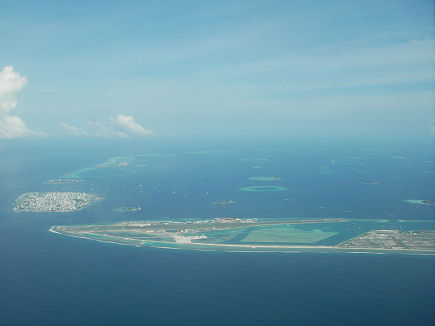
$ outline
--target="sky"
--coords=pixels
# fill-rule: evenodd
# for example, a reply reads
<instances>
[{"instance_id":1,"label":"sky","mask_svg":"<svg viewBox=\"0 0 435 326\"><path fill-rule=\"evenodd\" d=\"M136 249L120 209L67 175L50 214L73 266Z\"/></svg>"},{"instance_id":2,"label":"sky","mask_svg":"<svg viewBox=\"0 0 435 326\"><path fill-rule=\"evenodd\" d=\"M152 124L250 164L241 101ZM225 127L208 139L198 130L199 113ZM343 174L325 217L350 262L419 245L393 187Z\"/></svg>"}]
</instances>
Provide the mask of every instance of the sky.
<instances>
[{"instance_id":1,"label":"sky","mask_svg":"<svg viewBox=\"0 0 435 326\"><path fill-rule=\"evenodd\" d=\"M433 139L435 135L434 110L434 39L433 2L428 0L334 1L287 0L283 1L188 1L36 1L2 0L0 18L0 138L9 139L27 137L150 137L192 135L247 135L276 135L282 137L398 138Z\"/></svg>"}]
</instances>

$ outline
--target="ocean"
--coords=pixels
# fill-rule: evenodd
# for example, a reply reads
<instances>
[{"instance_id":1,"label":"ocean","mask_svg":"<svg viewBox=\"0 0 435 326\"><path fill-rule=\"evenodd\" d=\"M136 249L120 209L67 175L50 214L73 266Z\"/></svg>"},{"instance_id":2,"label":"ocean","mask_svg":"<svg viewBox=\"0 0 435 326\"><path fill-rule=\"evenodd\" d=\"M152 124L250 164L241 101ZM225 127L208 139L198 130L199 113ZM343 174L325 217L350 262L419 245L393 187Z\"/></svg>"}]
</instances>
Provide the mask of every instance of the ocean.
<instances>
[{"instance_id":1,"label":"ocean","mask_svg":"<svg viewBox=\"0 0 435 326\"><path fill-rule=\"evenodd\" d=\"M380 325L433 325L435 321L435 258L431 256L374 254L251 253L178 250L125 246L74 238L48 232L51 226L169 218L251 217L268 218L314 218L319 217L403 219L414 220L435 219L435 206L410 203L405 199L435 200L435 159L430 146L408 146L389 144L288 142L272 140L237 142L153 138L142 140L104 140L92 141L16 140L0 143L0 325ZM81 191L103 195L105 199L81 211L70 213L14 213L12 209L18 196L31 191ZM43 184L48 179L73 176L83 181L75 184ZM281 186L280 191L242 191L242 187ZM141 206L141 211L117 212L114 208ZM267 176L276 178L268 181L254 179ZM232 204L224 205L215 203L232 200Z\"/></svg>"}]
</instances>

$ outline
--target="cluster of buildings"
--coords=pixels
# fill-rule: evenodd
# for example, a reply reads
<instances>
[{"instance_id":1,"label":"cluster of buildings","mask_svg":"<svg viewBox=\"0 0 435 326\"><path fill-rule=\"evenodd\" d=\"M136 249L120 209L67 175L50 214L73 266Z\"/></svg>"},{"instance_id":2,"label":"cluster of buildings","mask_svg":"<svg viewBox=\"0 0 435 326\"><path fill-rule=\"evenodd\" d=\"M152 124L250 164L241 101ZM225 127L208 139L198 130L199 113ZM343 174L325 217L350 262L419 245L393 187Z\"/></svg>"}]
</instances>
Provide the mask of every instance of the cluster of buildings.
<instances>
[{"instance_id":1,"label":"cluster of buildings","mask_svg":"<svg viewBox=\"0 0 435 326\"><path fill-rule=\"evenodd\" d=\"M95 195L79 192L47 192L43 193L37 192L32 192L24 194L17 199L15 211L40 212L65 212L74 211L82 209L96 201L102 199Z\"/></svg>"}]
</instances>

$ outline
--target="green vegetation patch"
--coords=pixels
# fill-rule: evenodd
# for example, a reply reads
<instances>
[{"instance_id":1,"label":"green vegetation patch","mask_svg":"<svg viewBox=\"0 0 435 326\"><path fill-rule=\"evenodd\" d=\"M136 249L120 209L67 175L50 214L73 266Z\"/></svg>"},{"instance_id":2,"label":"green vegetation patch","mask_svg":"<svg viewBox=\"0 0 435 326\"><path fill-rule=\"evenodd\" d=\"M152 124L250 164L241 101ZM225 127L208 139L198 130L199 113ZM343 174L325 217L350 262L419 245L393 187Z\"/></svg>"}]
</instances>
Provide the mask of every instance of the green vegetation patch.
<instances>
[{"instance_id":1,"label":"green vegetation patch","mask_svg":"<svg viewBox=\"0 0 435 326\"><path fill-rule=\"evenodd\" d=\"M246 228L235 228L233 229L215 230L203 233L208 237L200 242L213 243L224 243L232 240L237 237L244 232L246 232Z\"/></svg>"},{"instance_id":2,"label":"green vegetation patch","mask_svg":"<svg viewBox=\"0 0 435 326\"><path fill-rule=\"evenodd\" d=\"M273 227L267 228L252 230L241 242L275 243L314 243L338 234L339 233L333 232L326 232L322 230L318 229L308 230L301 230L296 228L290 227Z\"/></svg>"}]
</instances>

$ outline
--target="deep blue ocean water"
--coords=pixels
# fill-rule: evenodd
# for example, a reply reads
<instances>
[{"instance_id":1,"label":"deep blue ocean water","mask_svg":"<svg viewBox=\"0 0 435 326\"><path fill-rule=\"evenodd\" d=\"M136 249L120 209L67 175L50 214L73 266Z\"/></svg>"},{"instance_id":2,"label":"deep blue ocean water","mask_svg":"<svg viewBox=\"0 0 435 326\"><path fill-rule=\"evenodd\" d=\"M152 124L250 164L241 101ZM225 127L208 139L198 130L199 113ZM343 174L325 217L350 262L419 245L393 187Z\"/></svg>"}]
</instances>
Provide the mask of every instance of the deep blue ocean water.
<instances>
[{"instance_id":1,"label":"deep blue ocean water","mask_svg":"<svg viewBox=\"0 0 435 326\"><path fill-rule=\"evenodd\" d=\"M67 237L47 232L50 225L100 223L170 217L194 217L205 218L222 216L271 218L282 217L337 217L411 219L435 219L434 206L408 204L403 199L435 199L434 182L435 159L431 148L423 146L396 146L357 144L325 144L269 142L236 143L176 142L151 139L143 141L101 141L95 142L17 141L0 143L0 325L431 325L435 324L435 258L431 256L285 253L239 253L209 252L130 247ZM18 196L29 191L85 191L105 195L105 200L76 213L15 213L11 211ZM46 185L43 181L104 162L110 157L148 154L163 153L176 155L135 156L128 166L93 170L82 175L84 182L77 184ZM289 189L281 192L242 192L240 186L279 185ZM121 213L111 210L118 206L142 206L141 212ZM276 181L251 181L250 176L274 176L282 178ZM211 204L220 200L235 200L233 205ZM199 151L215 151L207 154L189 153ZM243 160L243 158L259 158L267 160Z\"/></svg>"}]
</instances>

